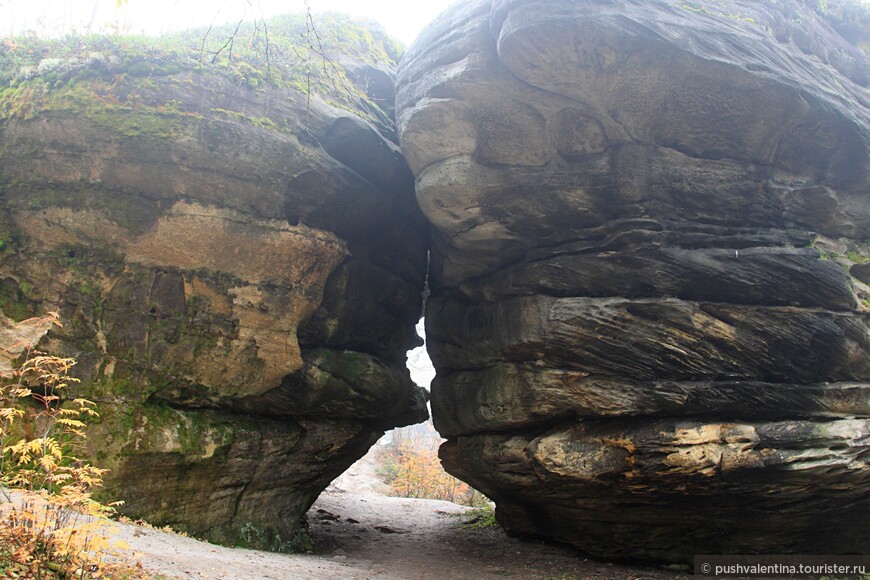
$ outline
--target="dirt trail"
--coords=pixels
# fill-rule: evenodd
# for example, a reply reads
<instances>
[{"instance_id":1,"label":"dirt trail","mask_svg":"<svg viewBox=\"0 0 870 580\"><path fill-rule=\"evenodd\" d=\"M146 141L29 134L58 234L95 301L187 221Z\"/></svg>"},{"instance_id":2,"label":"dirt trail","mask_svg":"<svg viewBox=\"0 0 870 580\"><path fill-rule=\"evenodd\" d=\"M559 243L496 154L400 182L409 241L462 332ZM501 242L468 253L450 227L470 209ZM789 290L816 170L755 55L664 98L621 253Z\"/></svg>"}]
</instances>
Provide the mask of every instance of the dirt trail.
<instances>
[{"instance_id":1,"label":"dirt trail","mask_svg":"<svg viewBox=\"0 0 870 580\"><path fill-rule=\"evenodd\" d=\"M147 569L172 577L258 580L263 579L360 579L397 580L420 579L551 579L566 580L575 578L668 579L682 577L665 570L614 565L590 559L568 548L510 538L497 528L473 529L464 524L471 518L467 508L447 502L396 498L383 495L387 488L376 478L372 457L368 455L330 485L309 511L315 555L287 555L222 547L150 529L122 525L119 537L128 542Z\"/></svg>"}]
</instances>

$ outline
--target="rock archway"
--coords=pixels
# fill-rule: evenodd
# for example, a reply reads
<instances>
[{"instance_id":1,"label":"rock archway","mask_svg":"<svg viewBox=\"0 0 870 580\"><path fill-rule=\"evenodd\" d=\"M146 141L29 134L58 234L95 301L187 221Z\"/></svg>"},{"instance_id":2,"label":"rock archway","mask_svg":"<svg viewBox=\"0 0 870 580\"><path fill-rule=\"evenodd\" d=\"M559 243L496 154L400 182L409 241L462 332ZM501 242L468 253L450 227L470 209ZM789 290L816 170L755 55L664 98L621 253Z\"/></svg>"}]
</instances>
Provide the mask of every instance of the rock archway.
<instances>
[{"instance_id":1,"label":"rock archway","mask_svg":"<svg viewBox=\"0 0 870 580\"><path fill-rule=\"evenodd\" d=\"M303 75L290 56L306 21L280 18L269 26L275 61L248 52L216 67L193 65L183 47L100 43L82 48L50 43L0 62L0 305L3 324L56 308L66 325L43 346L78 360L86 395L100 403L104 419L91 427L92 455L111 471L111 489L125 491L128 512L226 543L283 550L303 546L299 522L320 491L388 429L424 418L425 400L404 369L431 255L426 329L438 374L432 391L436 425L450 440L441 451L446 467L497 500L499 521L509 530L553 537L602 556L674 561L702 552L867 552L870 535L870 355L870 201L867 60L855 45L867 41L866 20L831 23L797 0L772 3L651 0L476 0L442 15L406 55L399 73L395 117L388 92L399 54L383 33L340 18L319 23L340 81Z\"/></svg>"}]
</instances>

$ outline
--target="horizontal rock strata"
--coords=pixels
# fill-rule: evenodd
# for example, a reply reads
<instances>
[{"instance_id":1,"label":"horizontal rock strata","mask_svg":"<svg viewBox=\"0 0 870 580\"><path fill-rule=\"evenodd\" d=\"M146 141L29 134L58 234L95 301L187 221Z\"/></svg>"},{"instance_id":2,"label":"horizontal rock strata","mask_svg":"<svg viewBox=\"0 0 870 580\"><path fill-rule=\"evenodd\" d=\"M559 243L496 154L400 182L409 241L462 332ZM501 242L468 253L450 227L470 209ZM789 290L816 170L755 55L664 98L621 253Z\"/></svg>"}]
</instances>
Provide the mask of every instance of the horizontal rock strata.
<instances>
[{"instance_id":1,"label":"horizontal rock strata","mask_svg":"<svg viewBox=\"0 0 870 580\"><path fill-rule=\"evenodd\" d=\"M444 466L496 500L498 520L510 531L552 537L604 557L686 562L703 553L865 553L870 547L867 452L870 409L870 296L865 267L870 258L870 103L866 55L856 47L870 37L860 14L846 33L836 16L806 2L479 0L447 11L422 34L400 65L396 105L403 151L417 179L417 198L432 227L431 298L427 307L427 339L438 374L432 387L435 424L450 441L441 448Z\"/></svg>"}]
</instances>

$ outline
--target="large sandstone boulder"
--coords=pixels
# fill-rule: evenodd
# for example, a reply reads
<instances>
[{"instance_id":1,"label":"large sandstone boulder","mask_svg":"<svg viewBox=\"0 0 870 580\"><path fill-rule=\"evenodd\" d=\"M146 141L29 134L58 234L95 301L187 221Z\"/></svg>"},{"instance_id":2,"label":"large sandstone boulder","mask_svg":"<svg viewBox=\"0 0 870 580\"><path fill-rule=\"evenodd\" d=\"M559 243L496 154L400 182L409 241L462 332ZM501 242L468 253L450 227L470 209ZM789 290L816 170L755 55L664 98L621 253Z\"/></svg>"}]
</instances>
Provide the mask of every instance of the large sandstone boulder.
<instances>
[{"instance_id":1,"label":"large sandstone boulder","mask_svg":"<svg viewBox=\"0 0 870 580\"><path fill-rule=\"evenodd\" d=\"M510 531L554 537L601 556L681 562L702 553L868 553L870 541L870 301L866 264L870 259L870 101L866 56L855 45L869 42L866 14L850 22L848 41L806 3L691 0L476 0L442 14L403 58L398 78L397 113L403 153L417 178L417 198L434 231L426 335L438 374L432 388L435 425L450 440L441 448L443 465L496 500L498 520Z\"/></svg>"},{"instance_id":2,"label":"large sandstone boulder","mask_svg":"<svg viewBox=\"0 0 870 580\"><path fill-rule=\"evenodd\" d=\"M90 428L91 454L108 472L108 493L127 502L123 511L221 542L278 549L305 548L299 522L318 494L389 428L423 420L426 400L404 369L405 351L415 345L426 267L427 233L413 196L413 179L399 151L391 117L393 72L398 54L384 34L342 18L319 18L318 42L328 61L312 52L303 17L271 20L267 55L262 26L238 31L233 48L224 29L150 42L129 40L8 41L0 49L3 72L0 99L0 300L5 323L58 309L64 328L51 333L42 348L79 359L80 393L97 402L103 419Z\"/></svg>"}]
</instances>

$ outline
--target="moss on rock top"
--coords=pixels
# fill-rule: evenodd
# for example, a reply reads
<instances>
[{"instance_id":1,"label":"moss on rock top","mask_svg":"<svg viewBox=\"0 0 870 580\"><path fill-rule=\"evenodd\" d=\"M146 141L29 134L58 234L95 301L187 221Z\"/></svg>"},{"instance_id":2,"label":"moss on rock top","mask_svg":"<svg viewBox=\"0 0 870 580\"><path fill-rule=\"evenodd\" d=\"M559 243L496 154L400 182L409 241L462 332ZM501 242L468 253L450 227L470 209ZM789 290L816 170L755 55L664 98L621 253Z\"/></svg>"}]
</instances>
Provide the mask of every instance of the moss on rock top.
<instances>
[{"instance_id":1,"label":"moss on rock top","mask_svg":"<svg viewBox=\"0 0 870 580\"><path fill-rule=\"evenodd\" d=\"M144 110L149 104L139 97L156 83L191 72L222 77L231 81L240 89L264 90L269 87L295 90L310 96L316 95L331 105L367 114L371 120L383 121L385 106L366 90L373 80L360 72L360 63L375 73L391 75L402 53L402 47L376 24L341 14L320 14L314 21L302 14L290 14L260 21L189 30L160 37L126 36L68 36L61 39L7 38L0 42L0 119L30 117L69 105L70 100L53 98L60 92L87 99L93 96L74 89L84 83L98 91L101 85L113 86L123 83L129 86L128 99L115 102L99 99L93 104L108 116L120 106L125 114ZM159 113L171 117L184 113L169 103L160 103ZM127 120L137 125L135 114ZM353 71L345 65L353 61Z\"/></svg>"}]
</instances>

